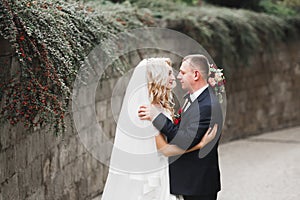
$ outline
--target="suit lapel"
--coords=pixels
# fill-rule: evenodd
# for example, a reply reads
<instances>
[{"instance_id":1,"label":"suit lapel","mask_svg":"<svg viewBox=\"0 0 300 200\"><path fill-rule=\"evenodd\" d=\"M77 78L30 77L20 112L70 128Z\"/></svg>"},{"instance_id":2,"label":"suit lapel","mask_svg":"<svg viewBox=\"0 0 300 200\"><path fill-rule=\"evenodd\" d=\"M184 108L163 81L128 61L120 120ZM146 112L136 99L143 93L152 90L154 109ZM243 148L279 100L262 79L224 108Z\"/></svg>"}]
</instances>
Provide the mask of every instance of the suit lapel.
<instances>
[{"instance_id":1,"label":"suit lapel","mask_svg":"<svg viewBox=\"0 0 300 200\"><path fill-rule=\"evenodd\" d=\"M200 104L200 102L204 100L207 96L208 94L209 96L209 90L207 87L197 98L197 99L192 102L190 106L186 109L187 110L182 113L185 114L190 111L192 107L196 105L193 105L197 103Z\"/></svg>"}]
</instances>

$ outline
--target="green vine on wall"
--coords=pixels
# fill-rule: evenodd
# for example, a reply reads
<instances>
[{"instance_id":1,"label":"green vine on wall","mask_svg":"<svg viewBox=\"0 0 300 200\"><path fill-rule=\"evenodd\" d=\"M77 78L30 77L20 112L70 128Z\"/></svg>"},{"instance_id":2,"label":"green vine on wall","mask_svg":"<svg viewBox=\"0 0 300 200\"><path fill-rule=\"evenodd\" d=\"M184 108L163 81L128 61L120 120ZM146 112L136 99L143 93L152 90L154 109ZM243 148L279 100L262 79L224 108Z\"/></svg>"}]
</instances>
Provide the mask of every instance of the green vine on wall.
<instances>
[{"instance_id":1,"label":"green vine on wall","mask_svg":"<svg viewBox=\"0 0 300 200\"><path fill-rule=\"evenodd\" d=\"M28 129L49 124L53 124L56 133L65 132L65 116L68 110L69 97L71 93L72 85L77 73L85 58L95 45L99 44L102 40L113 36L127 28L141 27L149 21L141 16L136 12L131 12L135 8L124 8L118 11L114 10L112 4L101 9L101 4L96 12L94 8L82 5L77 2L73 1L66 2L61 0L53 1L48 0L44 1L36 1L24 0L20 1L8 0L0 0L0 34L9 41L18 60L20 65L18 71L12 75L8 77L4 74L0 75L0 96L2 101L1 114L2 121L8 120L10 124L15 125L21 122ZM107 17L108 12L103 12L109 6L114 17ZM0 66L2 71L10 72L11 69L7 66Z\"/></svg>"},{"instance_id":2,"label":"green vine on wall","mask_svg":"<svg viewBox=\"0 0 300 200\"><path fill-rule=\"evenodd\" d=\"M132 0L139 8L151 8L151 11L157 15L164 22L166 27L175 30L182 32L188 35L197 41L209 52L218 66L226 66L225 73L237 66L247 66L251 55L259 54L265 51L272 51L276 53L274 48L274 44L285 43L299 39L300 25L300 16L282 17L240 9L233 9L222 7L217 7L209 5L197 6L187 6L181 3L176 3L166 0L157 1L147 0Z\"/></svg>"}]
</instances>

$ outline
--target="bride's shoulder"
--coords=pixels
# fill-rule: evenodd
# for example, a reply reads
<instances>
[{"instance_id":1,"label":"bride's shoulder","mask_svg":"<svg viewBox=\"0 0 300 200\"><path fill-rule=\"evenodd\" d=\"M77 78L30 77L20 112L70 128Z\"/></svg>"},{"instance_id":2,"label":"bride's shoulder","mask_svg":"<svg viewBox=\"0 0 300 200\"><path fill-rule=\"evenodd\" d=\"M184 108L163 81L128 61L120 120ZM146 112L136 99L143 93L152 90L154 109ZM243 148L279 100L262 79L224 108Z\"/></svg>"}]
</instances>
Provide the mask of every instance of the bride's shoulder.
<instances>
[{"instance_id":1,"label":"bride's shoulder","mask_svg":"<svg viewBox=\"0 0 300 200\"><path fill-rule=\"evenodd\" d=\"M169 110L165 109L163 110L163 114L171 120L172 120L171 113Z\"/></svg>"}]
</instances>

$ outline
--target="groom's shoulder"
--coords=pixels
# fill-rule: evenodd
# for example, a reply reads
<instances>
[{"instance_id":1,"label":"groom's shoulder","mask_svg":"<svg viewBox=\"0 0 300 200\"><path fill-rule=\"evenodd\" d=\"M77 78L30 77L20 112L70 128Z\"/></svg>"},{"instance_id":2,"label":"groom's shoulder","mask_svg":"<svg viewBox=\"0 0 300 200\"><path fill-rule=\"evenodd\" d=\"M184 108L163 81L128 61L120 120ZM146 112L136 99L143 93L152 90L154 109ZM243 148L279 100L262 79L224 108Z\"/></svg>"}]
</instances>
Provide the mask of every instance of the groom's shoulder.
<instances>
[{"instance_id":1,"label":"groom's shoulder","mask_svg":"<svg viewBox=\"0 0 300 200\"><path fill-rule=\"evenodd\" d=\"M220 104L218 100L218 98L215 93L213 88L209 87L208 88L204 90L202 94L198 97L198 102L200 107L207 106L211 106L213 107L218 106L216 107L220 106Z\"/></svg>"},{"instance_id":2,"label":"groom's shoulder","mask_svg":"<svg viewBox=\"0 0 300 200\"><path fill-rule=\"evenodd\" d=\"M209 87L207 88L199 95L197 99L198 99L198 102L201 106L201 104L203 105L205 103L209 103L211 100L211 91Z\"/></svg>"}]
</instances>

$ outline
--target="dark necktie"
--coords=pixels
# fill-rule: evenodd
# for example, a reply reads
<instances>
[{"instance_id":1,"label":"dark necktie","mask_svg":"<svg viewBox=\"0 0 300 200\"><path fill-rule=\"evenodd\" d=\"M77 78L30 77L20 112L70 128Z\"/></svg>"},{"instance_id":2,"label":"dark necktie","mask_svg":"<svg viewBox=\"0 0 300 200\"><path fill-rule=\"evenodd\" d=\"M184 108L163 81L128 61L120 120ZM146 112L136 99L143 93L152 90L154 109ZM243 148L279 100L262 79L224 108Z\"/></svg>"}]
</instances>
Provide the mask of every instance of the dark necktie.
<instances>
[{"instance_id":1,"label":"dark necktie","mask_svg":"<svg viewBox=\"0 0 300 200\"><path fill-rule=\"evenodd\" d=\"M185 102L182 108L183 113L189 106L190 106L192 102L190 96L189 92L188 94L187 94L184 96Z\"/></svg>"}]
</instances>

